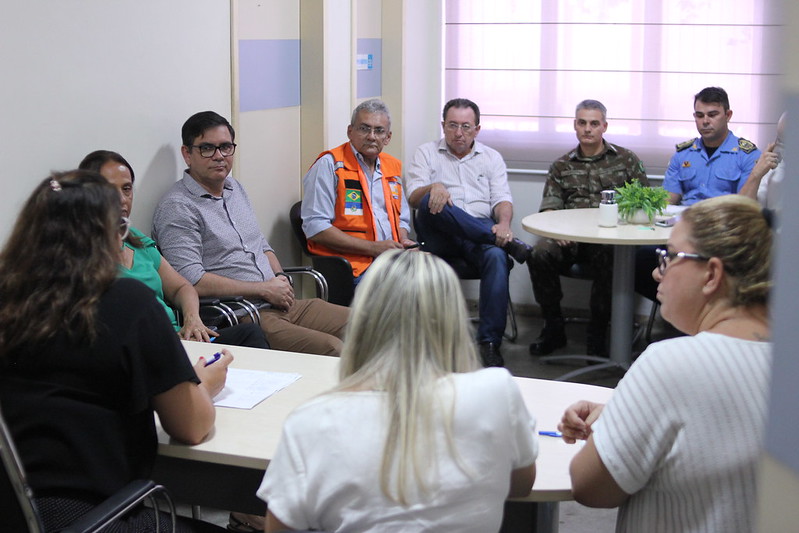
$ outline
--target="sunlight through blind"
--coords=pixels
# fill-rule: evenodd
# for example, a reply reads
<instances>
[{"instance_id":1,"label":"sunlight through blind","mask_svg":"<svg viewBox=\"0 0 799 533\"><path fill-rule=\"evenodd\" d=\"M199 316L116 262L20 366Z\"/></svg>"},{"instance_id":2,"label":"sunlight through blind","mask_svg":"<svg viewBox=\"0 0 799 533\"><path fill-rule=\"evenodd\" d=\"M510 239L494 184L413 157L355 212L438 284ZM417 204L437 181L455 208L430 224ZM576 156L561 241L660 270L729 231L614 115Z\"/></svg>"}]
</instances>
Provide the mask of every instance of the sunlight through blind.
<instances>
[{"instance_id":1,"label":"sunlight through blind","mask_svg":"<svg viewBox=\"0 0 799 533\"><path fill-rule=\"evenodd\" d=\"M577 144L572 125L575 104L586 98L601 100L608 109L609 128L605 139L633 150L644 160L649 173L663 174L676 143L698 136L692 117L693 95L706 86L721 86L728 92L733 113L730 129L762 147L774 138L774 125L779 115L780 58L778 53L779 19L765 0L608 0L602 3L586 0L446 0L444 98L465 97L476 101L482 112L480 140L502 152L510 167L543 168Z\"/></svg>"}]
</instances>

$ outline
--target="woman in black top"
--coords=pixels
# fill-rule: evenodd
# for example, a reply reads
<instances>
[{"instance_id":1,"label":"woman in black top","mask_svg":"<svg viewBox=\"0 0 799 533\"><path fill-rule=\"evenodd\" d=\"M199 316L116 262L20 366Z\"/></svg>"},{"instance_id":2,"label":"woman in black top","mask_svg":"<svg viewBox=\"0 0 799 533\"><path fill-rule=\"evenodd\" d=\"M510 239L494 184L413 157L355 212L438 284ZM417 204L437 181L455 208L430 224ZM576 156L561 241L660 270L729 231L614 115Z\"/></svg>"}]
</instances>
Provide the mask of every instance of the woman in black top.
<instances>
[{"instance_id":1,"label":"woman in black top","mask_svg":"<svg viewBox=\"0 0 799 533\"><path fill-rule=\"evenodd\" d=\"M128 225L121 222L118 193L101 175L85 171L74 171L45 178L28 199L0 256L0 407L13 435L48 531L63 527L135 478L149 477L157 447L153 411L158 412L163 429L174 438L190 444L200 443L213 427L215 412L211 398L223 388L231 354L206 368L201 358L193 368L166 316L148 288L133 279L117 279L119 252ZM142 508L117 525L117 531L146 531L154 524L151 512ZM202 530L206 525L185 524L184 530Z\"/></svg>"}]
</instances>

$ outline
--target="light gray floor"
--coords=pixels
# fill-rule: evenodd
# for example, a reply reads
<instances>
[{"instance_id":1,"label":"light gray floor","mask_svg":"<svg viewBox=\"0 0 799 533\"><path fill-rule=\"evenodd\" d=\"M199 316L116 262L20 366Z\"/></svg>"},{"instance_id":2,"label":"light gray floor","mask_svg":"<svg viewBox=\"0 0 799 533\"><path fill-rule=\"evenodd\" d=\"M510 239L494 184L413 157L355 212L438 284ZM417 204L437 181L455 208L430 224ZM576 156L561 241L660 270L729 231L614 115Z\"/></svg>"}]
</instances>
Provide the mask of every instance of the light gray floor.
<instances>
[{"instance_id":1,"label":"light gray floor","mask_svg":"<svg viewBox=\"0 0 799 533\"><path fill-rule=\"evenodd\" d=\"M538 358L529 355L528 346L538 335L543 323L539 317L531 316L518 316L519 335L516 343L504 342L502 346L502 352L506 362L506 367L516 376L553 379L584 364L579 362L575 365L556 365L539 363ZM615 528L616 510L591 509L574 502L564 502L560 504L559 523L559 533L612 533ZM585 352L585 324L571 323L566 325L569 341L567 346L555 352L555 354L577 354ZM572 381L614 387L622 375L617 371L601 371L583 375ZM228 524L228 512L202 508L203 519L224 527ZM673 330L658 318L655 328L655 340L676 334ZM189 508L181 505L181 514L190 514ZM640 340L635 347L640 352L644 347Z\"/></svg>"}]
</instances>

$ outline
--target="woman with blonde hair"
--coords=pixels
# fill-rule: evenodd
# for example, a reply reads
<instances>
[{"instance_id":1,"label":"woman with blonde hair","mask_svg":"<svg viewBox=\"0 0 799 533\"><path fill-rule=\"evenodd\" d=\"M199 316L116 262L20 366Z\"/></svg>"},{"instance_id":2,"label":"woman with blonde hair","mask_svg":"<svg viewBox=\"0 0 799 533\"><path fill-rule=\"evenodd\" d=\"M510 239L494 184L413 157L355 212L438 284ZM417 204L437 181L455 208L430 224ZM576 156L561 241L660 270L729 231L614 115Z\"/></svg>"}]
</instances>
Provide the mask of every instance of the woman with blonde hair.
<instances>
[{"instance_id":1,"label":"woman with blonde hair","mask_svg":"<svg viewBox=\"0 0 799 533\"><path fill-rule=\"evenodd\" d=\"M500 368L481 369L467 323L466 307L457 276L440 258L422 252L390 251L380 255L367 272L355 295L341 360L339 386L295 410L284 425L282 438L257 495L268 502L267 531L314 528L329 531L498 531L506 497L528 495L534 479L537 442L534 437L534 423L509 372Z\"/></svg>"},{"instance_id":2,"label":"woman with blonde hair","mask_svg":"<svg viewBox=\"0 0 799 533\"><path fill-rule=\"evenodd\" d=\"M748 532L755 530L753 502L757 501L757 467L765 424L771 361L770 331L767 304L769 294L772 235L769 215L754 201L737 194L704 200L688 208L673 229L666 248L658 250L659 265L652 274L659 284L657 294L663 317L689 336L672 339L650 345L625 375L607 406L582 401L567 409L560 426L566 442L588 439L570 466L575 500L591 507L619 507L616 531L681 532L707 531Z\"/></svg>"}]
</instances>

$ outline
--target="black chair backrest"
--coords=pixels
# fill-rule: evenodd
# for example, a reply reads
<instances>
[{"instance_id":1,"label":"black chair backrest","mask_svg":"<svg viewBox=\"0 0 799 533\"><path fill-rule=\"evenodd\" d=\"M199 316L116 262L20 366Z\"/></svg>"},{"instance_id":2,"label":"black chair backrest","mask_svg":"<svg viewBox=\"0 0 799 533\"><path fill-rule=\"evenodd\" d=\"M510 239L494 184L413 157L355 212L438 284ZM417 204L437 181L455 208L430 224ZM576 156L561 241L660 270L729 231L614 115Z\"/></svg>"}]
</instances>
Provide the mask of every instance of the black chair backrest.
<instances>
[{"instance_id":1,"label":"black chair backrest","mask_svg":"<svg viewBox=\"0 0 799 533\"><path fill-rule=\"evenodd\" d=\"M307 240L302 227L301 208L302 202L299 201L292 205L290 212L290 222L296 237L301 244L304 253L309 256L311 255L307 246Z\"/></svg>"},{"instance_id":2,"label":"black chair backrest","mask_svg":"<svg viewBox=\"0 0 799 533\"><path fill-rule=\"evenodd\" d=\"M27 483L23 467L13 442L9 429L0 412L0 460L0 498L4 510L2 514L0 527L3 531L26 532L39 532L43 530L35 505L32 492Z\"/></svg>"}]
</instances>

